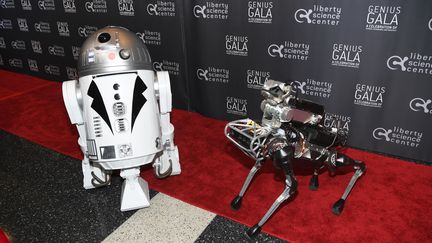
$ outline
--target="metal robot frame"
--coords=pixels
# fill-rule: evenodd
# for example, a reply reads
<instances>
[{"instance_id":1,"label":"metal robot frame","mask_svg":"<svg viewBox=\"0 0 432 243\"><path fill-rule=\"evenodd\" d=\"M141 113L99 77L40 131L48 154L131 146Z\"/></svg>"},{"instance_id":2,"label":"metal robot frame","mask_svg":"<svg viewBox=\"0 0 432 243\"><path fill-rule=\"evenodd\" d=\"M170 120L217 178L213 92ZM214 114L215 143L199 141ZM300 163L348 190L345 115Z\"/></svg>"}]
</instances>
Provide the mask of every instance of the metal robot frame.
<instances>
[{"instance_id":1,"label":"metal robot frame","mask_svg":"<svg viewBox=\"0 0 432 243\"><path fill-rule=\"evenodd\" d=\"M282 170L285 176L285 188L259 222L245 232L251 238L260 233L262 227L281 204L297 192L297 183L294 173L292 163L293 159L300 158L319 162L313 173L310 183L310 190L317 190L319 185L318 180L319 171L325 167L332 173L338 168L344 166L352 166L355 171L349 183L340 199L336 201L332 208L334 214L339 215L343 210L345 201L359 177L366 171L365 163L353 159L339 152L337 148L343 146L347 138L347 131L340 129L323 127L320 123L324 115L324 107L320 105L307 100L298 98L296 90L292 85L272 80L266 80L261 93L265 98L260 105L263 115L261 122L256 122L250 119L243 119L230 122L225 127L225 136L251 158L255 160L255 164L250 171L239 193L231 202L231 208L239 211L244 196L253 178L267 158L271 159L275 167Z\"/></svg>"}]
</instances>

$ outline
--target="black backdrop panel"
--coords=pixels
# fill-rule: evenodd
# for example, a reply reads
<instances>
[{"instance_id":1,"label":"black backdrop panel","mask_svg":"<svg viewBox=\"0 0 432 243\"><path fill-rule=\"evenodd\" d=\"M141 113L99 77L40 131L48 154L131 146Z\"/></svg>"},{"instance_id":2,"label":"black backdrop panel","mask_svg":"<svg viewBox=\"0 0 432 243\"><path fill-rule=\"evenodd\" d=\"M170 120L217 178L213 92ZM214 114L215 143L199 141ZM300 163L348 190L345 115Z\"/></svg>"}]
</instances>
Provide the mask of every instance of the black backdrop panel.
<instances>
[{"instance_id":1,"label":"black backdrop panel","mask_svg":"<svg viewBox=\"0 0 432 243\"><path fill-rule=\"evenodd\" d=\"M169 71L174 92L173 99L177 108L188 109L188 96L186 91L185 54L183 37L182 6L182 1L144 1L122 0L115 1L105 0L88 0L84 1L68 0L26 0L18 1L7 0L3 1L13 3L14 8L1 8L0 29L0 43L4 42L4 48L0 48L3 63L2 68L22 72L52 80L59 81L76 78L76 64L80 46L89 35L98 29L108 25L116 25L125 27L136 33L146 44L150 52L155 70L164 70ZM13 41L25 42L25 48L18 49L13 47ZM3 24L11 22L11 28Z\"/></svg>"},{"instance_id":2,"label":"black backdrop panel","mask_svg":"<svg viewBox=\"0 0 432 243\"><path fill-rule=\"evenodd\" d=\"M320 0L271 1L187 0L151 0L147 1L127 0L2 0L0 6L0 68L33 75L52 80L59 81L76 78L76 61L79 49L86 37L99 28L109 25L121 25L133 31L148 45L154 64L154 70L166 70L170 72L175 107L195 111L210 117L228 120L238 119L243 117L260 118L260 89L267 78L296 82L302 97L324 104L326 108L325 126L344 127L350 130L349 145L360 148L394 155L415 160L431 163L432 153L428 149L432 144L432 92L432 2L427 0L405 1L400 0L374 1Z\"/></svg>"}]
</instances>

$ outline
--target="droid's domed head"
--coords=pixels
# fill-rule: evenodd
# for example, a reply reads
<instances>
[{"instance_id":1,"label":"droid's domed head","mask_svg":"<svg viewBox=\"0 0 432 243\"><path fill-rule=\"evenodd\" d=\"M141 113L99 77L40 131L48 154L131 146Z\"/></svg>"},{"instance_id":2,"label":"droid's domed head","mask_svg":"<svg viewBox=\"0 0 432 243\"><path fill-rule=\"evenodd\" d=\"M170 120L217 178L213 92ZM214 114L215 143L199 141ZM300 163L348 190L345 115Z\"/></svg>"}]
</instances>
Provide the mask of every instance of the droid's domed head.
<instances>
[{"instance_id":1,"label":"droid's domed head","mask_svg":"<svg viewBox=\"0 0 432 243\"><path fill-rule=\"evenodd\" d=\"M152 70L152 62L147 48L144 44L141 39L137 37L134 33L123 27L111 26L107 26L97 31L87 38L81 48L77 69L79 77L90 75L110 73L114 73L132 70Z\"/></svg>"}]
</instances>

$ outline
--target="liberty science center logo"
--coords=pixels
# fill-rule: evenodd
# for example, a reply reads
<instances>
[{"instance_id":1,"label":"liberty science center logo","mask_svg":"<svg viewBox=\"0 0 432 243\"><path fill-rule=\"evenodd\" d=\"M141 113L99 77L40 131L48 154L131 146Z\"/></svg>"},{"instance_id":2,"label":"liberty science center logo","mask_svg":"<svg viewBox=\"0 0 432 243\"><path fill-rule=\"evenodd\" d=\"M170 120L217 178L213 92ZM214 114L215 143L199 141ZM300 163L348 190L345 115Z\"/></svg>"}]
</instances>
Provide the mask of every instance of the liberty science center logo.
<instances>
[{"instance_id":1,"label":"liberty science center logo","mask_svg":"<svg viewBox=\"0 0 432 243\"><path fill-rule=\"evenodd\" d=\"M425 100L425 99L417 97L415 98L414 98L410 101L409 106L412 111L418 112L422 112L426 114L432 114L432 100L430 99Z\"/></svg>"},{"instance_id":2,"label":"liberty science center logo","mask_svg":"<svg viewBox=\"0 0 432 243\"><path fill-rule=\"evenodd\" d=\"M423 74L427 74L432 75L432 55L424 55L416 52L412 52L407 56L400 56L396 55L390 56L387 60L387 67L391 70L399 70L405 72L409 72Z\"/></svg>"},{"instance_id":3,"label":"liberty science center logo","mask_svg":"<svg viewBox=\"0 0 432 243\"><path fill-rule=\"evenodd\" d=\"M419 131L406 129L398 126L393 126L393 129L386 129L382 127L375 128L372 133L373 139L384 141L388 143L392 143L400 146L404 146L416 148L420 145L424 133Z\"/></svg>"},{"instance_id":4,"label":"liberty science center logo","mask_svg":"<svg viewBox=\"0 0 432 243\"><path fill-rule=\"evenodd\" d=\"M195 5L193 8L193 14L195 18L200 19L213 19L224 20L228 19L229 13L229 4L225 3L217 3L212 1L208 1L201 5Z\"/></svg>"},{"instance_id":5,"label":"liberty science center logo","mask_svg":"<svg viewBox=\"0 0 432 243\"><path fill-rule=\"evenodd\" d=\"M328 25L335 26L339 25L341 19L342 9L341 7L331 6L333 7L318 5L313 5L312 9L298 9L294 14L294 19L299 23L303 24L303 23L307 24L320 25Z\"/></svg>"},{"instance_id":6,"label":"liberty science center logo","mask_svg":"<svg viewBox=\"0 0 432 243\"><path fill-rule=\"evenodd\" d=\"M167 17L172 17L176 16L176 13L175 2L171 1L156 1L156 3L149 3L146 8L147 12L150 16Z\"/></svg>"}]
</instances>

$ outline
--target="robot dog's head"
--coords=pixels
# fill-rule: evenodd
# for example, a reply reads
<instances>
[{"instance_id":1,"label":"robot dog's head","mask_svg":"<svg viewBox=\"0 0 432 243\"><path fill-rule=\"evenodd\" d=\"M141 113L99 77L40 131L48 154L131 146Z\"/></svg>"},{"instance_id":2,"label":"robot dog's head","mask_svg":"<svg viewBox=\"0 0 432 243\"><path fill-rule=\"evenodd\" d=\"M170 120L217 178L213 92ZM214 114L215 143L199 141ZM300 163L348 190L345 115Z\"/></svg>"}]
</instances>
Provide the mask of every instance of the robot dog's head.
<instances>
[{"instance_id":1,"label":"robot dog's head","mask_svg":"<svg viewBox=\"0 0 432 243\"><path fill-rule=\"evenodd\" d=\"M83 45L82 45L78 62L78 75L81 77L89 75L121 72L131 70L152 70L152 62L147 48L141 39L132 32L125 28L113 26L107 26L97 31L87 38Z\"/></svg>"},{"instance_id":2,"label":"robot dog's head","mask_svg":"<svg viewBox=\"0 0 432 243\"><path fill-rule=\"evenodd\" d=\"M281 103L286 97L290 96L293 92L292 86L288 84L282 82L269 79L264 84L261 93L264 97L266 99L272 100L278 103Z\"/></svg>"}]
</instances>

